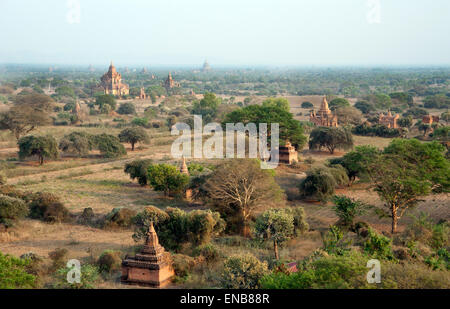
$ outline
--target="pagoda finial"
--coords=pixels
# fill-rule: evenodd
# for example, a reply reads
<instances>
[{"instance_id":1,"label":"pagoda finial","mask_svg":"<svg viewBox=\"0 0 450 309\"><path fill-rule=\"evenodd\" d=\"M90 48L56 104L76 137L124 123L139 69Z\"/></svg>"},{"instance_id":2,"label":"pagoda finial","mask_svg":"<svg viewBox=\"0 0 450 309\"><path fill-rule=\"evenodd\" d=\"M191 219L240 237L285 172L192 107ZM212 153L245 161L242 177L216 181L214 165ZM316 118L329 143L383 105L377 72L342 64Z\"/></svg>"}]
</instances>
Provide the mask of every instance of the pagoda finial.
<instances>
[{"instance_id":1,"label":"pagoda finial","mask_svg":"<svg viewBox=\"0 0 450 309\"><path fill-rule=\"evenodd\" d=\"M151 221L149 227L147 234L146 243L147 247L148 246L156 247L159 243L158 237L154 228L153 221Z\"/></svg>"},{"instance_id":2,"label":"pagoda finial","mask_svg":"<svg viewBox=\"0 0 450 309\"><path fill-rule=\"evenodd\" d=\"M189 175L189 172L186 162L184 155L182 157L182 163L180 168L180 172L183 174Z\"/></svg>"}]
</instances>

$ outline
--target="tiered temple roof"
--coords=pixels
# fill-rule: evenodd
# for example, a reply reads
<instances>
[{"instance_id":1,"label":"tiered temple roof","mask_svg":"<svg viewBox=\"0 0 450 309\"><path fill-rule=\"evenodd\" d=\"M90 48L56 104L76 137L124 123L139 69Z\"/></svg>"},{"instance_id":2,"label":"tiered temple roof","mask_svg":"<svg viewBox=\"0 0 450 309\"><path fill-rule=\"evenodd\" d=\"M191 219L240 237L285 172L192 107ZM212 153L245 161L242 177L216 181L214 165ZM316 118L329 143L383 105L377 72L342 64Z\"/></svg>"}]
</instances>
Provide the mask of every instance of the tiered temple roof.
<instances>
[{"instance_id":1,"label":"tiered temple roof","mask_svg":"<svg viewBox=\"0 0 450 309\"><path fill-rule=\"evenodd\" d=\"M111 61L111 63L107 73L104 74L101 78L101 82L102 86L104 89L105 94L117 95L118 96L128 95L129 93L129 86L126 84L122 83L122 77L120 73L118 73L115 67Z\"/></svg>"},{"instance_id":2,"label":"tiered temple roof","mask_svg":"<svg viewBox=\"0 0 450 309\"><path fill-rule=\"evenodd\" d=\"M317 113L313 110L311 111L310 116L310 121L314 123L315 125L320 126L333 127L337 127L338 125L338 120L337 115L332 113L332 112L329 108L328 103L325 96L324 96L321 106L320 110Z\"/></svg>"}]
</instances>

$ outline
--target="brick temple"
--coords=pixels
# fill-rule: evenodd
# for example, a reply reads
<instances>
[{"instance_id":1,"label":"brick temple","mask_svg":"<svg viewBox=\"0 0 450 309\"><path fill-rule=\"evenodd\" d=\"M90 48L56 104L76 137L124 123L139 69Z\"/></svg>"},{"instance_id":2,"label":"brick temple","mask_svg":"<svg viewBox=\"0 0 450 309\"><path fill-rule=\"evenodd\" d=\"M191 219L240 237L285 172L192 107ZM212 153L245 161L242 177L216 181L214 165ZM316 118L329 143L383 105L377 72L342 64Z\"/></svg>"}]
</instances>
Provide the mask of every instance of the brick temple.
<instances>
[{"instance_id":1,"label":"brick temple","mask_svg":"<svg viewBox=\"0 0 450 309\"><path fill-rule=\"evenodd\" d=\"M135 284L156 287L161 287L169 283L174 274L170 255L159 243L158 237L154 228L153 223L151 223L147 235L146 242L141 252L132 257L126 257L122 262L122 271L121 282L129 284Z\"/></svg>"},{"instance_id":2,"label":"brick temple","mask_svg":"<svg viewBox=\"0 0 450 309\"><path fill-rule=\"evenodd\" d=\"M111 61L111 63L108 72L104 74L101 78L101 84L104 90L104 93L107 94L118 96L122 96L130 94L129 93L129 86L126 84L122 83L122 77L120 73L118 73L115 67Z\"/></svg>"},{"instance_id":3,"label":"brick temple","mask_svg":"<svg viewBox=\"0 0 450 309\"><path fill-rule=\"evenodd\" d=\"M332 112L329 108L328 103L325 96L324 96L321 106L320 110L316 113L313 109L310 113L310 122L314 123L316 126L333 127L337 127L338 125L338 120L337 115L332 113Z\"/></svg>"},{"instance_id":4,"label":"brick temple","mask_svg":"<svg viewBox=\"0 0 450 309\"><path fill-rule=\"evenodd\" d=\"M392 115L391 111L388 111L387 115L384 115L382 112L379 116L379 124L386 126L388 128L395 129L399 127L397 123L398 118L399 120L399 116L398 114L394 116Z\"/></svg>"}]
</instances>

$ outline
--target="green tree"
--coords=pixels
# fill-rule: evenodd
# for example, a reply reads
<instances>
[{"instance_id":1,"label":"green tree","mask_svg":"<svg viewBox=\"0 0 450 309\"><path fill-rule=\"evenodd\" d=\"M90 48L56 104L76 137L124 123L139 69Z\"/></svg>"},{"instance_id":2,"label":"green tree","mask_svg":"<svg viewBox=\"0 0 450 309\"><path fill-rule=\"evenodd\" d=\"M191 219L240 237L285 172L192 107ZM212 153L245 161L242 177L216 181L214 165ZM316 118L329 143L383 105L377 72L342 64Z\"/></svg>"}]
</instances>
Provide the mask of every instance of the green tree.
<instances>
[{"instance_id":1,"label":"green tree","mask_svg":"<svg viewBox=\"0 0 450 309\"><path fill-rule=\"evenodd\" d=\"M406 117L400 118L397 122L400 127L405 128L411 128L413 124L413 120L412 116L408 116Z\"/></svg>"},{"instance_id":2,"label":"green tree","mask_svg":"<svg viewBox=\"0 0 450 309\"><path fill-rule=\"evenodd\" d=\"M347 153L341 158L330 160L331 164L338 164L342 166L346 169L351 184L355 181L357 177L360 179L368 179L368 166L374 162L378 155L380 155L380 151L376 147L368 145L364 145L362 146L358 146L352 151Z\"/></svg>"},{"instance_id":3,"label":"green tree","mask_svg":"<svg viewBox=\"0 0 450 309\"><path fill-rule=\"evenodd\" d=\"M337 99L333 99L329 104L329 108L334 111L335 110L339 108L346 107L350 107L350 103L346 99L342 98L335 98Z\"/></svg>"},{"instance_id":4,"label":"green tree","mask_svg":"<svg viewBox=\"0 0 450 309\"><path fill-rule=\"evenodd\" d=\"M64 136L60 141L59 145L59 149L64 152L76 154L80 156L84 156L88 155L90 151L94 148L95 144L94 139L90 134L83 132L73 132Z\"/></svg>"},{"instance_id":5,"label":"green tree","mask_svg":"<svg viewBox=\"0 0 450 309\"><path fill-rule=\"evenodd\" d=\"M203 117L203 121L206 123L212 122L216 116L218 107L221 103L221 102L220 98L217 98L215 94L210 92L206 92L204 95L203 99L194 102L192 110L192 114L196 115L200 115Z\"/></svg>"},{"instance_id":6,"label":"green tree","mask_svg":"<svg viewBox=\"0 0 450 309\"><path fill-rule=\"evenodd\" d=\"M384 150L383 155L378 158L369 168L369 174L375 189L388 210L384 214L392 218L392 234L397 231L398 220L402 218L407 209L415 206L421 198L428 195L433 192L448 192L450 187L450 162L445 158L444 154L445 148L436 142L430 143L423 143L414 139L410 140L396 139Z\"/></svg>"},{"instance_id":7,"label":"green tree","mask_svg":"<svg viewBox=\"0 0 450 309\"><path fill-rule=\"evenodd\" d=\"M302 103L301 106L301 107L305 109L312 108L315 106L311 103L312 102L306 101Z\"/></svg>"},{"instance_id":8,"label":"green tree","mask_svg":"<svg viewBox=\"0 0 450 309\"><path fill-rule=\"evenodd\" d=\"M11 196L0 195L0 223L8 227L13 226L15 222L19 219L24 218L28 214L29 210L28 206L26 205L24 201L18 198L10 197Z\"/></svg>"},{"instance_id":9,"label":"green tree","mask_svg":"<svg viewBox=\"0 0 450 309\"><path fill-rule=\"evenodd\" d=\"M112 95L104 94L106 95L100 95L96 97L95 105L99 106L100 111L101 110L104 109L107 104L111 110L115 110L117 105L117 103L115 97Z\"/></svg>"},{"instance_id":10,"label":"green tree","mask_svg":"<svg viewBox=\"0 0 450 309\"><path fill-rule=\"evenodd\" d=\"M288 212L283 209L271 209L266 211L262 214L256 219L255 229L257 234L261 237L273 241L275 259L279 260L278 246L290 238L294 235L294 217Z\"/></svg>"},{"instance_id":11,"label":"green tree","mask_svg":"<svg viewBox=\"0 0 450 309\"><path fill-rule=\"evenodd\" d=\"M359 215L362 215L365 211L367 207L363 202L349 198L345 196L334 196L333 199L334 206L333 208L336 214L340 220L340 225L349 227L353 225L354 218Z\"/></svg>"},{"instance_id":12,"label":"green tree","mask_svg":"<svg viewBox=\"0 0 450 309\"><path fill-rule=\"evenodd\" d=\"M17 140L19 140L21 136L30 132L40 126L42 126L53 123L50 115L53 110L54 103L53 99L45 95L33 93L34 94L19 95L14 98L13 105L9 111L0 114L0 129L8 129L13 133Z\"/></svg>"},{"instance_id":13,"label":"green tree","mask_svg":"<svg viewBox=\"0 0 450 309\"><path fill-rule=\"evenodd\" d=\"M135 160L131 162L126 164L124 170L125 173L129 174L131 179L138 179L138 183L142 186L146 186L148 183L148 168L151 164L152 160L148 159L146 160Z\"/></svg>"},{"instance_id":14,"label":"green tree","mask_svg":"<svg viewBox=\"0 0 450 309\"><path fill-rule=\"evenodd\" d=\"M225 261L223 270L221 276L221 284L223 288L230 289L257 289L261 286L259 283L263 276L267 274L268 270L267 262L260 262L257 258L250 254L246 254L244 255L238 255L230 257Z\"/></svg>"},{"instance_id":15,"label":"green tree","mask_svg":"<svg viewBox=\"0 0 450 309\"><path fill-rule=\"evenodd\" d=\"M135 144L139 142L144 143L148 143L150 139L148 135L144 129L140 127L131 127L133 128L128 128L121 131L119 135L120 142L123 142L130 143L132 147L133 152L135 148Z\"/></svg>"},{"instance_id":16,"label":"green tree","mask_svg":"<svg viewBox=\"0 0 450 309\"><path fill-rule=\"evenodd\" d=\"M7 255L3 255L0 251L0 289L28 289L35 288L37 280L35 276L28 273L27 270L32 260L26 259L20 259Z\"/></svg>"},{"instance_id":17,"label":"green tree","mask_svg":"<svg viewBox=\"0 0 450 309\"><path fill-rule=\"evenodd\" d=\"M109 158L116 158L127 154L125 147L121 144L119 138L115 136L102 133L104 134L97 135L94 137L94 141L96 146L100 151L100 152L104 157Z\"/></svg>"},{"instance_id":18,"label":"green tree","mask_svg":"<svg viewBox=\"0 0 450 309\"><path fill-rule=\"evenodd\" d=\"M233 111L225 116L223 124L230 123L242 123L245 125L249 123L255 123L259 131L259 123L267 123L268 138L270 139L271 135L271 124L275 123L279 124L279 136L282 142L288 140L298 149L302 149L306 142L306 138L303 133L303 128L299 121L294 119L292 114L281 107L269 105L269 106L250 105Z\"/></svg>"},{"instance_id":19,"label":"green tree","mask_svg":"<svg viewBox=\"0 0 450 309\"><path fill-rule=\"evenodd\" d=\"M328 149L331 154L333 154L336 148L347 150L353 148L353 137L349 129L344 128L322 127L318 127L312 131L310 135L309 146L310 149L320 149L324 147Z\"/></svg>"},{"instance_id":20,"label":"green tree","mask_svg":"<svg viewBox=\"0 0 450 309\"><path fill-rule=\"evenodd\" d=\"M118 109L117 112L122 115L132 115L136 114L135 104L134 106L134 104L130 102L126 102L126 103L121 104Z\"/></svg>"},{"instance_id":21,"label":"green tree","mask_svg":"<svg viewBox=\"0 0 450 309\"><path fill-rule=\"evenodd\" d=\"M262 106L265 107L273 107L280 108L288 112L290 111L290 105L289 101L285 98L268 98L262 102Z\"/></svg>"},{"instance_id":22,"label":"green tree","mask_svg":"<svg viewBox=\"0 0 450 309\"><path fill-rule=\"evenodd\" d=\"M189 182L189 176L181 173L175 166L167 164L153 164L148 167L148 176L149 184L157 191L163 191L166 197L173 193L179 193L186 188Z\"/></svg>"},{"instance_id":23,"label":"green tree","mask_svg":"<svg viewBox=\"0 0 450 309\"><path fill-rule=\"evenodd\" d=\"M46 136L27 136L20 138L18 142L19 150L19 158L22 160L27 157L36 156L38 157L39 164L42 165L45 158L52 159L56 159L58 156L58 149L56 140L52 136L48 135Z\"/></svg>"}]
</instances>

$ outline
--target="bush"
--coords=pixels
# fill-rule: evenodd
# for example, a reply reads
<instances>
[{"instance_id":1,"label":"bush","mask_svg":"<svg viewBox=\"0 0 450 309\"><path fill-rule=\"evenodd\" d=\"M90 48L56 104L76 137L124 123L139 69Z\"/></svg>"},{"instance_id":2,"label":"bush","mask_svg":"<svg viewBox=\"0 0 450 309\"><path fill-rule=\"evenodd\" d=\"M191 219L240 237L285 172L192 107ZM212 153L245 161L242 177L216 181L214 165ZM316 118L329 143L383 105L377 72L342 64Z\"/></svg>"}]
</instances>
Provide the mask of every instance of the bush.
<instances>
[{"instance_id":1,"label":"bush","mask_svg":"<svg viewBox=\"0 0 450 309\"><path fill-rule=\"evenodd\" d=\"M189 213L177 208L168 208L164 211L151 205L134 217L133 221L135 225L135 232L133 236L134 241L138 241L145 238L150 222L154 223L155 230L157 231L161 244L168 249L175 250L179 250L182 244L188 242L198 245L206 244L213 237L221 233L225 227L224 221L217 212L212 212L209 210L195 210Z\"/></svg>"},{"instance_id":2,"label":"bush","mask_svg":"<svg viewBox=\"0 0 450 309\"><path fill-rule=\"evenodd\" d=\"M194 255L199 256L203 256L208 263L214 262L218 260L219 258L219 253L217 249L214 245L210 244L206 244L198 247L194 250Z\"/></svg>"},{"instance_id":3,"label":"bush","mask_svg":"<svg viewBox=\"0 0 450 309\"><path fill-rule=\"evenodd\" d=\"M119 251L107 250L102 253L98 259L97 264L100 272L103 272L111 274L111 273L119 271L121 268L122 261L121 256L121 252Z\"/></svg>"},{"instance_id":4,"label":"bush","mask_svg":"<svg viewBox=\"0 0 450 309\"><path fill-rule=\"evenodd\" d=\"M310 135L309 144L309 149L322 149L323 147L327 148L332 155L336 149L343 149L345 150L353 148L353 138L351 133L349 129L344 128L324 127L318 127L313 130Z\"/></svg>"},{"instance_id":5,"label":"bush","mask_svg":"<svg viewBox=\"0 0 450 309\"><path fill-rule=\"evenodd\" d=\"M305 109L309 108L313 108L314 106L311 102L305 101L307 102L303 102L301 105L301 107Z\"/></svg>"},{"instance_id":6,"label":"bush","mask_svg":"<svg viewBox=\"0 0 450 309\"><path fill-rule=\"evenodd\" d=\"M106 134L96 135L95 140L96 144L100 152L104 157L109 158L116 158L127 154L125 148L120 142L119 138L115 136Z\"/></svg>"},{"instance_id":7,"label":"bush","mask_svg":"<svg viewBox=\"0 0 450 309\"><path fill-rule=\"evenodd\" d=\"M84 208L83 212L77 221L81 224L89 225L93 223L95 216L93 209L90 207L86 208Z\"/></svg>"},{"instance_id":8,"label":"bush","mask_svg":"<svg viewBox=\"0 0 450 309\"><path fill-rule=\"evenodd\" d=\"M97 267L89 264L85 264L81 266L81 274L80 283L72 283L72 284L67 281L67 275L71 269L67 267L61 268L56 272L55 282L53 287L59 289L95 289L96 283L99 279L99 271Z\"/></svg>"},{"instance_id":9,"label":"bush","mask_svg":"<svg viewBox=\"0 0 450 309\"><path fill-rule=\"evenodd\" d=\"M230 257L225 261L223 270L221 276L221 284L223 288L230 289L256 289L260 288L260 281L268 271L268 267L266 262L260 262L257 258L250 254L243 255L238 255Z\"/></svg>"},{"instance_id":10,"label":"bush","mask_svg":"<svg viewBox=\"0 0 450 309\"><path fill-rule=\"evenodd\" d=\"M128 102L120 105L117 111L119 114L124 115L136 114L136 111L134 103Z\"/></svg>"},{"instance_id":11,"label":"bush","mask_svg":"<svg viewBox=\"0 0 450 309\"><path fill-rule=\"evenodd\" d=\"M65 267L65 266L67 262L67 253L68 253L67 249L63 248L57 248L53 251L49 252L49 258L51 259L52 263L50 267L50 271L55 271L60 268Z\"/></svg>"},{"instance_id":12,"label":"bush","mask_svg":"<svg viewBox=\"0 0 450 309\"><path fill-rule=\"evenodd\" d=\"M144 160L135 160L130 163L125 164L124 172L130 175L131 180L137 179L139 184L142 186L146 186L148 183L148 168L151 164L152 160L148 159Z\"/></svg>"},{"instance_id":13,"label":"bush","mask_svg":"<svg viewBox=\"0 0 450 309\"><path fill-rule=\"evenodd\" d=\"M391 244L392 240L387 237L377 234L373 229L369 228L368 236L364 244L364 251L371 256L376 258L385 259L393 259L393 254Z\"/></svg>"},{"instance_id":14,"label":"bush","mask_svg":"<svg viewBox=\"0 0 450 309\"><path fill-rule=\"evenodd\" d=\"M353 222L355 217L364 213L365 204L360 201L355 200L344 196L334 196L333 199L334 206L334 210L336 214L339 218L340 224L341 225L349 227L353 225Z\"/></svg>"},{"instance_id":15,"label":"bush","mask_svg":"<svg viewBox=\"0 0 450 309\"><path fill-rule=\"evenodd\" d=\"M335 193L336 181L330 171L326 168L314 168L307 172L307 177L300 183L299 188L300 193L302 198L308 199L312 199L324 202L330 199Z\"/></svg>"},{"instance_id":16,"label":"bush","mask_svg":"<svg viewBox=\"0 0 450 309\"><path fill-rule=\"evenodd\" d=\"M7 255L3 255L0 251L0 289L28 289L35 288L37 279L34 275L28 273L27 269L31 263L31 259L20 259Z\"/></svg>"},{"instance_id":17,"label":"bush","mask_svg":"<svg viewBox=\"0 0 450 309\"><path fill-rule=\"evenodd\" d=\"M375 136L388 138L392 138L401 136L401 131L397 129L391 129L383 125L378 125L370 126L365 123L362 124L357 126L356 126L352 129L352 133L356 135L369 136Z\"/></svg>"},{"instance_id":18,"label":"bush","mask_svg":"<svg viewBox=\"0 0 450 309\"><path fill-rule=\"evenodd\" d=\"M135 145L135 144L139 142L144 143L148 143L149 141L149 137L144 129L140 127L136 127L132 128L129 128L125 129L120 132L119 137L120 142L123 142L130 143L132 147L132 151L134 151Z\"/></svg>"},{"instance_id":19,"label":"bush","mask_svg":"<svg viewBox=\"0 0 450 309\"><path fill-rule=\"evenodd\" d=\"M18 156L22 160L25 158L33 156L37 156L41 165L44 163L44 159L48 158L52 159L56 159L58 156L58 147L55 138L50 135L46 136L27 136L20 138L18 142L19 150Z\"/></svg>"},{"instance_id":20,"label":"bush","mask_svg":"<svg viewBox=\"0 0 450 309\"><path fill-rule=\"evenodd\" d=\"M93 148L95 143L92 136L84 132L73 132L64 136L60 141L59 145L59 149L64 152L76 154L80 156L86 156Z\"/></svg>"},{"instance_id":21,"label":"bush","mask_svg":"<svg viewBox=\"0 0 450 309\"><path fill-rule=\"evenodd\" d=\"M3 195L0 195L0 222L7 227L13 226L14 222L19 219L24 218L28 214L29 210L28 206L26 204L23 200Z\"/></svg>"},{"instance_id":22,"label":"bush","mask_svg":"<svg viewBox=\"0 0 450 309\"><path fill-rule=\"evenodd\" d=\"M281 272L277 272L264 276L261 280L261 288L266 289L338 289L361 288L367 288L366 276L367 270L366 266L367 260L361 254L355 254L343 256L330 256L320 257L301 265L300 269L297 273L288 274Z\"/></svg>"},{"instance_id":23,"label":"bush","mask_svg":"<svg viewBox=\"0 0 450 309\"><path fill-rule=\"evenodd\" d=\"M2 170L1 172L0 170L0 186L6 185L7 183L7 177Z\"/></svg>"},{"instance_id":24,"label":"bush","mask_svg":"<svg viewBox=\"0 0 450 309\"><path fill-rule=\"evenodd\" d=\"M34 219L39 219L50 223L67 221L70 217L70 214L68 210L60 201L58 197L50 193L42 192L34 193L30 205L30 217Z\"/></svg>"},{"instance_id":25,"label":"bush","mask_svg":"<svg viewBox=\"0 0 450 309\"><path fill-rule=\"evenodd\" d=\"M309 230L309 225L306 220L306 214L303 207L297 206L293 207L284 209L288 213L289 213L293 216L294 220L294 235L298 237L299 236Z\"/></svg>"},{"instance_id":26,"label":"bush","mask_svg":"<svg viewBox=\"0 0 450 309\"><path fill-rule=\"evenodd\" d=\"M166 197L172 194L180 194L187 186L189 182L189 176L180 172L175 166L167 164L157 164L148 166L148 176L149 184L157 191L163 191Z\"/></svg>"},{"instance_id":27,"label":"bush","mask_svg":"<svg viewBox=\"0 0 450 309\"><path fill-rule=\"evenodd\" d=\"M104 222L104 228L128 228L132 226L134 221L133 222L135 215L136 217L136 212L137 211L126 208L114 208L110 213L106 215Z\"/></svg>"}]
</instances>

